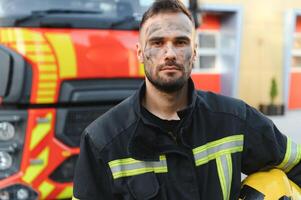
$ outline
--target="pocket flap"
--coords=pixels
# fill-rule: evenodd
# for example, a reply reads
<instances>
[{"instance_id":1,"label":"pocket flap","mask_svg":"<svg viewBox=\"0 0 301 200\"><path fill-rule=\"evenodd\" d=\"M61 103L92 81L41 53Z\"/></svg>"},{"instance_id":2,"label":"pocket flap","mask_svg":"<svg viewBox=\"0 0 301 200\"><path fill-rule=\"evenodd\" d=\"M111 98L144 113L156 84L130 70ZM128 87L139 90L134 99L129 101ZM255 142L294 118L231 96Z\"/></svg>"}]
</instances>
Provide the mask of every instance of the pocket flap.
<instances>
[{"instance_id":1,"label":"pocket flap","mask_svg":"<svg viewBox=\"0 0 301 200\"><path fill-rule=\"evenodd\" d=\"M157 179L154 173L146 173L144 174L143 174L131 177L128 182L128 186L131 193L137 200L146 200L150 199L154 197L158 194L159 190L159 184Z\"/></svg>"}]
</instances>

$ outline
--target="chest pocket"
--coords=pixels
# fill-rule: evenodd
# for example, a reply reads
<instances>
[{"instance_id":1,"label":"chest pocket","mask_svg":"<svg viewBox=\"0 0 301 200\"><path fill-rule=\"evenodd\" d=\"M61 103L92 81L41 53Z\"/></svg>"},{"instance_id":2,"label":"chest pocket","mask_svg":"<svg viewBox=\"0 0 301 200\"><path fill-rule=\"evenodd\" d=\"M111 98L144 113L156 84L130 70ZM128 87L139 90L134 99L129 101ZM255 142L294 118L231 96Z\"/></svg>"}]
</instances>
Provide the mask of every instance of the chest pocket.
<instances>
[{"instance_id":1,"label":"chest pocket","mask_svg":"<svg viewBox=\"0 0 301 200\"><path fill-rule=\"evenodd\" d=\"M148 173L140 175L131 177L128 181L127 184L129 190L134 199L139 200L162 199L158 197L158 196L160 188L158 181L154 173Z\"/></svg>"},{"instance_id":2,"label":"chest pocket","mask_svg":"<svg viewBox=\"0 0 301 200\"><path fill-rule=\"evenodd\" d=\"M123 178L127 178L126 184L127 186L127 191L129 191L131 196L129 199L143 200L156 199L163 200L167 198L160 197L158 193L162 193L160 188L159 183L157 179L156 174L161 173L167 173L168 171L166 159L165 155L161 155L158 161L144 161L136 160L132 158L127 158L110 161L109 164L113 177L117 181Z\"/></svg>"}]
</instances>

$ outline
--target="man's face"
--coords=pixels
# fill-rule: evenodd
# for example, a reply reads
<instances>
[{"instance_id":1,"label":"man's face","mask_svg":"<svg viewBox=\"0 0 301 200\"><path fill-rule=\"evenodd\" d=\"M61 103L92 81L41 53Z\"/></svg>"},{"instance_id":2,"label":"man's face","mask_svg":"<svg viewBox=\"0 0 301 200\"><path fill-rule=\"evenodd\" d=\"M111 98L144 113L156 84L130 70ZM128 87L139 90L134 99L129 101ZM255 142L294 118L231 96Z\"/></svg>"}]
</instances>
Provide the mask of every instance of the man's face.
<instances>
[{"instance_id":1,"label":"man's face","mask_svg":"<svg viewBox=\"0 0 301 200\"><path fill-rule=\"evenodd\" d=\"M140 33L140 39L137 46L138 50L138 57L140 62L144 63L146 77L146 81L148 81L161 91L169 93L180 90L185 84L190 76L193 62L196 55L196 46L194 36L195 33L194 26L188 17L182 13L162 13L149 18L144 24Z\"/></svg>"}]
</instances>

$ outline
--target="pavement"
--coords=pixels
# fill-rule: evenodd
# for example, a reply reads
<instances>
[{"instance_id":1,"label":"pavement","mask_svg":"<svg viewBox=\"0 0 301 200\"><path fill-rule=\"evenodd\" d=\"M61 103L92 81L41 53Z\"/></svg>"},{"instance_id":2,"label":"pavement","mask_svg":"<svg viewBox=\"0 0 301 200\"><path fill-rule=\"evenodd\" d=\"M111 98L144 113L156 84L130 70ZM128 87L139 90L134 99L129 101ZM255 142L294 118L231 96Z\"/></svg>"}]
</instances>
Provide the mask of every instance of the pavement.
<instances>
[{"instance_id":1,"label":"pavement","mask_svg":"<svg viewBox=\"0 0 301 200\"><path fill-rule=\"evenodd\" d=\"M299 144L301 144L301 110L298 110L294 111L286 111L285 115L283 116L269 116L269 117L274 123L280 131L284 134L288 136L295 142Z\"/></svg>"}]
</instances>

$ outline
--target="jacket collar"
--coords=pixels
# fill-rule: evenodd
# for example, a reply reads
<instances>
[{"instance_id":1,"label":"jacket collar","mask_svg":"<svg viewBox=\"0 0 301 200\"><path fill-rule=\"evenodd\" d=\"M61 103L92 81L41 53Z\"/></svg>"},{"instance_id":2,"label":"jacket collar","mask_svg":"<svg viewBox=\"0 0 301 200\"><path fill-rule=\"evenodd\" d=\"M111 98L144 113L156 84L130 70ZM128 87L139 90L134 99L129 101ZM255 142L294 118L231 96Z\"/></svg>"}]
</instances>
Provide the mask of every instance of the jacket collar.
<instances>
[{"instance_id":1,"label":"jacket collar","mask_svg":"<svg viewBox=\"0 0 301 200\"><path fill-rule=\"evenodd\" d=\"M131 157L141 160L158 160L160 153L168 151L174 148L174 144L170 143L167 139L167 137L160 133L160 127L156 124L150 121L142 115L141 110L141 101L145 94L146 88L146 84L144 82L134 96L133 100L133 106L136 113L139 119L135 130L131 136L128 148ZM188 128L189 124L189 120L196 105L197 96L192 79L191 78L188 80L189 96L189 105L184 109L178 112L179 117L182 119L180 127L184 128Z\"/></svg>"}]
</instances>

